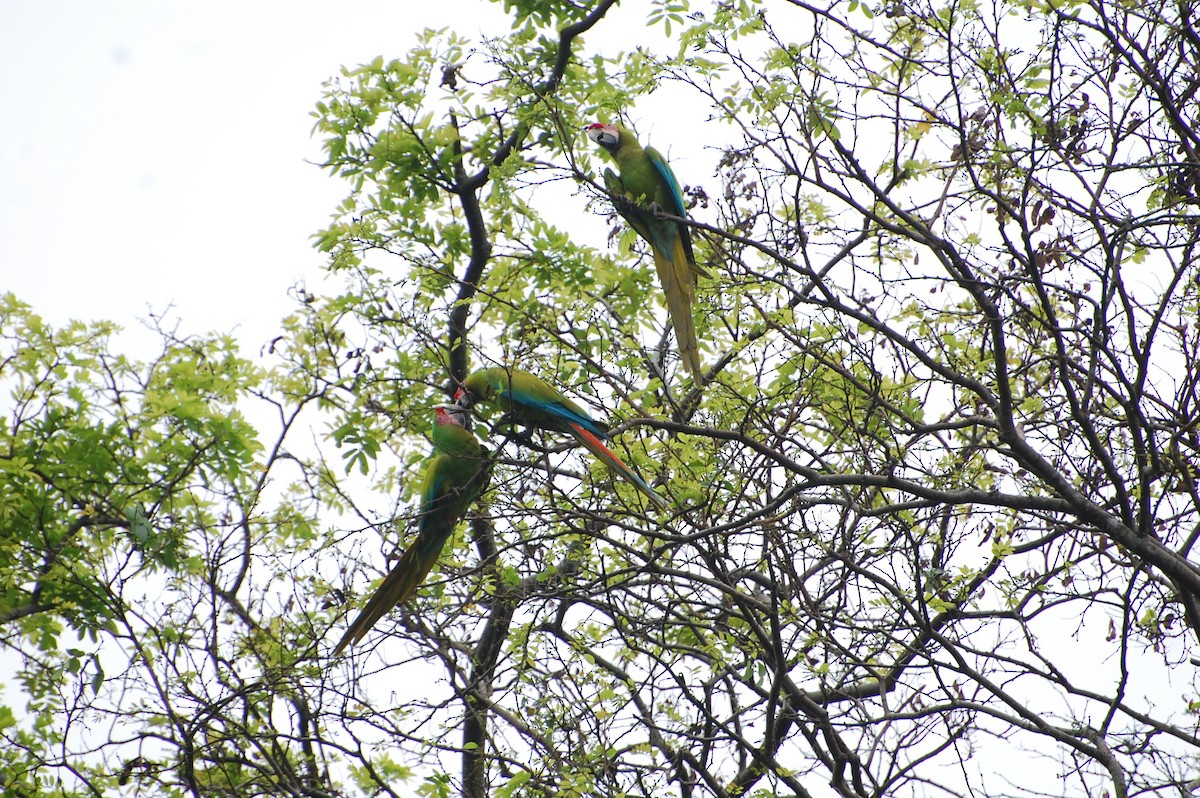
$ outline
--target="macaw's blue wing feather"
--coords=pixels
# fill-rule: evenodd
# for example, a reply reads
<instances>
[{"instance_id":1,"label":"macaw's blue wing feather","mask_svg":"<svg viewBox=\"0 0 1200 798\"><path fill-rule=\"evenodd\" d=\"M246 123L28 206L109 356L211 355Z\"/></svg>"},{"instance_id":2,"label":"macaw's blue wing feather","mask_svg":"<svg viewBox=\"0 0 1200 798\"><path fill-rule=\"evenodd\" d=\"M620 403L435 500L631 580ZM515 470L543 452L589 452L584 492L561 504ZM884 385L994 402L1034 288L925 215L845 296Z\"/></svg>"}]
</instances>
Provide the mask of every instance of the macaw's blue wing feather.
<instances>
[{"instance_id":1,"label":"macaw's blue wing feather","mask_svg":"<svg viewBox=\"0 0 1200 798\"><path fill-rule=\"evenodd\" d=\"M645 153L666 186L667 192L659 192L656 198L664 211L672 215L682 217L686 216L686 208L681 187L670 166L660 153L654 147L646 147ZM664 205L663 199L668 200Z\"/></svg>"},{"instance_id":2,"label":"macaw's blue wing feather","mask_svg":"<svg viewBox=\"0 0 1200 798\"><path fill-rule=\"evenodd\" d=\"M586 429L594 435L607 441L610 436L608 430L601 427L589 417L575 413L570 408L558 403L551 403L514 397L513 401L529 409L535 409L541 413L561 421L562 428L577 427Z\"/></svg>"},{"instance_id":3,"label":"macaw's blue wing feather","mask_svg":"<svg viewBox=\"0 0 1200 798\"><path fill-rule=\"evenodd\" d=\"M566 431L569 424L577 424L586 428L599 437L609 439L608 426L596 421L582 407L542 380L529 372L495 367L483 370L492 394L498 395L517 421L522 424ZM471 383L475 378L473 374L467 381L467 387L478 393Z\"/></svg>"}]
</instances>

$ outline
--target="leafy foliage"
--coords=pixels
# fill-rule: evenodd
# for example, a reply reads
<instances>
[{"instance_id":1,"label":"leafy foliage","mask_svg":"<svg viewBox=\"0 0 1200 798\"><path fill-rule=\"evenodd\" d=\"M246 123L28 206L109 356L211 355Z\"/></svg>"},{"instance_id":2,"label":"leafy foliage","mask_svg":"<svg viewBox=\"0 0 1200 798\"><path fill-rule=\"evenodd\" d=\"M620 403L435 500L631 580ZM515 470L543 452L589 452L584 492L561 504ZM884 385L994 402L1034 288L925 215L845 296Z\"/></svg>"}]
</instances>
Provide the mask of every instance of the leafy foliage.
<instances>
[{"instance_id":1,"label":"leafy foliage","mask_svg":"<svg viewBox=\"0 0 1200 798\"><path fill-rule=\"evenodd\" d=\"M1200 349L1194 32L1182 6L1110 6L1102 2L649 4L640 8L510 0L511 31L473 43L447 31L425 31L406 56L346 69L328 84L314 114L331 173L347 180L348 196L316 242L343 288L331 297L302 293L267 366L247 364L224 338L174 340L148 365L108 354L106 326L51 331L11 298L6 306L3 372L15 409L5 427L3 532L6 640L23 655L24 711L0 711L0 779L14 790L82 792L124 783L130 791L203 794L654 795L1178 794L1195 786L1200 570L1191 562L1200 522ZM414 602L392 614L348 660L329 663L323 636L388 567L423 459L429 407L472 368L502 363L536 372L611 418L622 455L675 504L663 514L557 439L481 422L497 457L492 487ZM708 378L698 387L679 370L647 251L610 210L582 126L619 115L669 156L691 202L698 261L707 269L695 312ZM121 732L99 742L70 718L105 717ZM240 413L249 400L270 419L250 426Z\"/></svg>"}]
</instances>

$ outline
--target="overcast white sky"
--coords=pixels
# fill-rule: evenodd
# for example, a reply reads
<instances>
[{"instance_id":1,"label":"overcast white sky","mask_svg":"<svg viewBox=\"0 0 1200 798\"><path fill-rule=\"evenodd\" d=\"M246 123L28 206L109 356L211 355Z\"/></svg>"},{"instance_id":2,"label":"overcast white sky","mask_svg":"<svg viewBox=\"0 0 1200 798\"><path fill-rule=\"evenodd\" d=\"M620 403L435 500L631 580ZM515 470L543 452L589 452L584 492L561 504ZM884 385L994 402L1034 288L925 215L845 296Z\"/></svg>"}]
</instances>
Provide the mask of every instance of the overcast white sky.
<instances>
[{"instance_id":1,"label":"overcast white sky","mask_svg":"<svg viewBox=\"0 0 1200 798\"><path fill-rule=\"evenodd\" d=\"M461 34L476 35L483 13L497 11L482 0L302 2L39 2L5 4L0 42L0 291L12 291L56 325L70 318L110 319L136 329L138 318L173 305L185 332L237 329L247 354L255 353L290 307L286 290L301 279L317 282L324 259L312 249L309 236L325 224L347 187L311 163L320 159L319 143L311 137L312 111L324 81L342 66L405 53L419 28L452 24Z\"/></svg>"}]
</instances>

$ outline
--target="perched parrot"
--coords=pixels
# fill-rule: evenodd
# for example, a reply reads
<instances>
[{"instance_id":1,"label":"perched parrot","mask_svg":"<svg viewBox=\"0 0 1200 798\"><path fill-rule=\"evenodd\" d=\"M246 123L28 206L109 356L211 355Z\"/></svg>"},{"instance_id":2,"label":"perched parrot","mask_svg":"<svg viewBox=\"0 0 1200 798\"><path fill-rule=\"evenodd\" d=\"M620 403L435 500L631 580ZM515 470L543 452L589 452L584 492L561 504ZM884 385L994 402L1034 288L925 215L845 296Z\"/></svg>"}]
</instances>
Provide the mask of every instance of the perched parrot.
<instances>
[{"instance_id":1,"label":"perched parrot","mask_svg":"<svg viewBox=\"0 0 1200 798\"><path fill-rule=\"evenodd\" d=\"M468 410L481 401L496 401L517 423L542 429L567 433L572 436L585 448L643 493L660 509L666 509L670 505L603 443L610 438L608 426L592 419L585 410L541 379L528 372L502 367L480 369L469 376L455 395L455 401Z\"/></svg>"},{"instance_id":2,"label":"perched parrot","mask_svg":"<svg viewBox=\"0 0 1200 798\"><path fill-rule=\"evenodd\" d=\"M702 369L691 307L695 297L696 276L709 276L695 261L689 229L686 225L661 218L662 213L684 218L686 211L680 185L666 160L654 147L643 148L627 129L613 124L594 123L587 128L587 135L613 157L620 170L619 178L610 168L604 171L605 186L613 196L616 209L642 238L650 245L684 364L697 382L702 381Z\"/></svg>"},{"instance_id":3,"label":"perched parrot","mask_svg":"<svg viewBox=\"0 0 1200 798\"><path fill-rule=\"evenodd\" d=\"M417 536L345 633L333 651L335 656L350 644L358 641L395 606L409 599L423 581L469 507L485 488L490 475L486 449L480 445L474 434L466 425L467 413L459 404L437 405L431 436L435 450L425 471Z\"/></svg>"}]
</instances>

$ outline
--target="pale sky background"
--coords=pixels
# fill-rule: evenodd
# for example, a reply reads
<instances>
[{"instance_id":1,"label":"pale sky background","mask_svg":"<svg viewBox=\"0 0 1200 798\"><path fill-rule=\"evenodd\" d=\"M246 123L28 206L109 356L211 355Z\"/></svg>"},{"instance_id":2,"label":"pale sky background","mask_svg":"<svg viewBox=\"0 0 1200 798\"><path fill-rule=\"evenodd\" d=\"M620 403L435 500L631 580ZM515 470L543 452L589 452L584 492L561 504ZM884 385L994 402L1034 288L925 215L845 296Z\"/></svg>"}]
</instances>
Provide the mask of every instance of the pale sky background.
<instances>
[{"instance_id":1,"label":"pale sky background","mask_svg":"<svg viewBox=\"0 0 1200 798\"><path fill-rule=\"evenodd\" d=\"M315 165L322 157L310 114L326 81L341 67L405 54L421 27L451 25L465 36L477 35L485 17L498 18L500 8L482 0L303 2L8 2L0 31L0 292L13 291L56 326L71 318L119 321L136 338L137 320L172 307L184 333L236 330L247 356L257 352L292 306L286 291L299 281L319 283L324 256L312 249L310 236L324 225L349 187Z\"/></svg>"}]
</instances>

